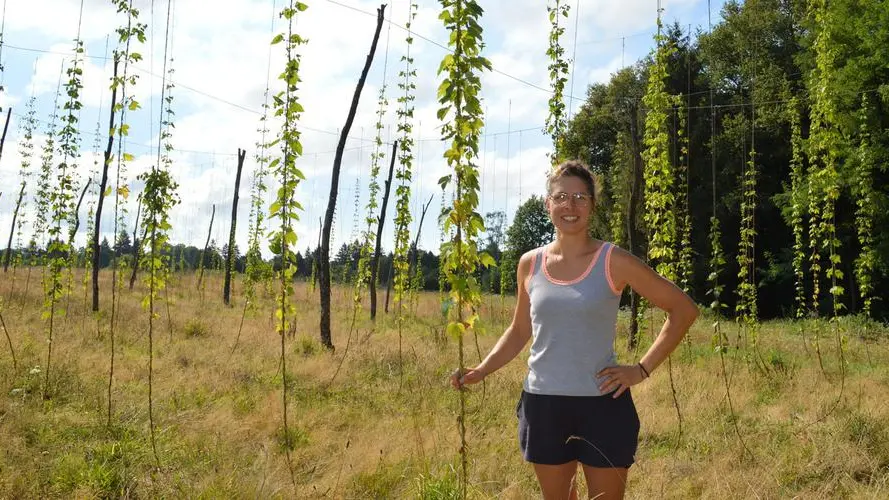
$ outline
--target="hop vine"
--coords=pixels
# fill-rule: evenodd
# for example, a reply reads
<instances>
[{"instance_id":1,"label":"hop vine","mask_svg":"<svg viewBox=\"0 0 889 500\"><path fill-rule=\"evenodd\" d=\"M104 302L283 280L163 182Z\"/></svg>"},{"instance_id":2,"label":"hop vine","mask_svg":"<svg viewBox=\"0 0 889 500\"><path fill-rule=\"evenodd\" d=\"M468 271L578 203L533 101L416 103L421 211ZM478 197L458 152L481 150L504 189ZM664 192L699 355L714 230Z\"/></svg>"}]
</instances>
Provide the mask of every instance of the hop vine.
<instances>
[{"instance_id":1,"label":"hop vine","mask_svg":"<svg viewBox=\"0 0 889 500\"><path fill-rule=\"evenodd\" d=\"M407 47L405 55L401 59L405 67L398 73L401 79L398 86L402 94L397 99L399 106L397 113L398 120L397 131L400 136L398 155L399 166L396 171L396 216L394 220L395 232L395 248L393 256L394 270L394 301L397 312L399 335L399 359L401 359L401 336L405 305L404 296L409 290L410 281L408 255L410 243L409 226L412 220L410 209L412 170L414 158L413 153L414 138L412 132L413 126L416 70L411 50L414 38L411 29L418 6L412 1L409 6L408 21L405 26L407 33L406 41Z\"/></svg>"},{"instance_id":2,"label":"hop vine","mask_svg":"<svg viewBox=\"0 0 889 500\"><path fill-rule=\"evenodd\" d=\"M439 183L443 189L453 182L455 187L455 199L444 221L444 232L454 231L454 238L441 247L442 262L450 287L450 300L453 305L452 320L448 325L448 332L458 339L458 367L464 366L463 337L467 331L480 329L478 310L481 303L481 290L475 271L482 266L494 265L494 259L486 253L479 253L477 242L480 233L484 231L484 220L477 210L479 202L479 170L476 164L484 121L484 113L480 100L482 71L491 69L491 63L480 54L483 48L482 29L479 22L484 10L473 0L440 0L443 8L440 18L450 34L449 46L453 53L444 57L439 68L439 74L445 76L438 90L438 118L443 121L442 140L451 142L443 155L452 173L440 179ZM462 465L461 486L462 497L466 497L468 459L466 446L465 393L461 391L458 425L461 438L461 459Z\"/></svg>"},{"instance_id":3,"label":"hop vine","mask_svg":"<svg viewBox=\"0 0 889 500\"><path fill-rule=\"evenodd\" d=\"M50 212L51 208L53 162L55 154L55 140L58 115L58 104L61 94L61 79L54 100L53 112L47 125L45 142L41 152L41 164L37 182L34 230L30 246L40 246L45 235L48 221L47 216Z\"/></svg>"},{"instance_id":4,"label":"hop vine","mask_svg":"<svg viewBox=\"0 0 889 500\"><path fill-rule=\"evenodd\" d=\"M380 185L378 181L382 162L385 157L384 145L382 136L383 130L383 119L386 113L388 102L386 95L387 86L384 82L379 91L377 104L374 147L371 157L371 166L368 201L366 207L365 229L362 234L362 243L360 249L356 284L353 297L353 301L357 306L360 302L361 292L371 277L371 267L376 237L375 228L379 221L377 213L378 205L377 200L380 190Z\"/></svg>"},{"instance_id":5,"label":"hop vine","mask_svg":"<svg viewBox=\"0 0 889 500\"><path fill-rule=\"evenodd\" d=\"M830 282L829 293L831 297L832 321L836 334L841 373L846 373L843 358L843 338L839 330L838 317L843 308L842 299L845 290L841 284L844 275L840 268L841 258L837 250L840 245L836 230L835 217L836 202L839 198L841 186L837 167L839 151L842 147L842 139L837 127L835 58L837 53L831 49L834 43L829 25L831 13L825 0L816 0L811 5L813 17L818 28L814 43L815 65L812 75L814 91L811 100L810 157L811 161L810 184L810 243L814 284L813 309L818 307L819 295L818 272L821 268L821 252L826 249L828 258L825 276Z\"/></svg>"},{"instance_id":6,"label":"hop vine","mask_svg":"<svg viewBox=\"0 0 889 500\"><path fill-rule=\"evenodd\" d=\"M645 117L643 160L645 214L644 220L648 230L648 257L655 265L656 271L668 280L676 282L677 277L676 252L677 231L674 187L676 176L671 164L669 147L668 116L674 99L666 92L667 62L676 49L670 44L665 43L665 38L661 33L662 23L660 9L657 18L656 50L654 60L649 69L649 80L642 101L648 111ZM667 357L673 399L678 419L677 447L682 435L682 418L672 373L672 359ZM647 308L643 302L638 313L640 326L644 323L644 312Z\"/></svg>"},{"instance_id":7,"label":"hop vine","mask_svg":"<svg viewBox=\"0 0 889 500\"><path fill-rule=\"evenodd\" d=\"M682 95L676 98L679 123L677 132L678 140L678 156L676 181L679 186L681 198L676 204L677 240L677 276L678 284L687 294L690 290L690 284L692 276L692 268L691 215L689 204L689 140L687 107Z\"/></svg>"},{"instance_id":8,"label":"hop vine","mask_svg":"<svg viewBox=\"0 0 889 500\"><path fill-rule=\"evenodd\" d=\"M565 58L565 50L560 41L566 29L559 22L569 15L570 7L567 1L556 0L554 6L548 2L547 9L550 24L549 43L546 53L550 60L548 66L549 76L553 93L548 102L549 106L549 114L546 120L544 130L553 140L553 152L552 157L553 163L558 163L558 155L561 150L562 135L566 127L564 95L564 89L568 80L569 68L569 62Z\"/></svg>"},{"instance_id":9,"label":"hop vine","mask_svg":"<svg viewBox=\"0 0 889 500\"><path fill-rule=\"evenodd\" d=\"M36 111L36 97L32 96L28 101L25 119L22 125L22 134L23 138L19 145L19 154L21 158L20 169L20 193L17 201L4 260L4 272L8 269L12 255L12 248L13 232L18 235L17 247L21 247L22 230L25 220L25 210L27 205L25 194L28 183L32 176L31 165L34 152L34 143L33 136L37 126Z\"/></svg>"},{"instance_id":10,"label":"hop vine","mask_svg":"<svg viewBox=\"0 0 889 500\"><path fill-rule=\"evenodd\" d=\"M649 79L643 103L648 110L645 120L644 148L643 152L645 189L645 205L646 211L644 219L649 231L649 256L656 264L657 272L668 279L676 280L675 249L677 224L674 208L676 202L674 190L675 177L669 157L669 137L667 127L668 112L671 108L671 98L666 91L667 62L674 50L664 39L660 32L661 22L659 14L658 19L659 32L656 38L658 47L649 70Z\"/></svg>"},{"instance_id":11,"label":"hop vine","mask_svg":"<svg viewBox=\"0 0 889 500\"><path fill-rule=\"evenodd\" d=\"M263 202L264 196L268 189L266 182L270 158L267 144L269 103L268 105L269 89L266 88L264 96L263 115L260 119L260 141L256 144L257 148L255 159L257 166L252 182L248 236L248 246L246 254L245 294L246 298L245 308L254 307L256 298L255 284L267 276L267 270L261 254L260 245L260 238L265 219Z\"/></svg>"},{"instance_id":12,"label":"hop vine","mask_svg":"<svg viewBox=\"0 0 889 500\"><path fill-rule=\"evenodd\" d=\"M144 236L140 244L145 247L140 263L133 263L145 270L144 281L149 291L142 302L143 308L148 310L149 370L149 418L152 448L156 463L160 464L155 437L155 427L153 415L152 383L153 375L153 325L156 318L155 305L161 292L165 289L170 270L169 254L167 249L171 227L169 214L173 207L180 202L177 193L178 185L174 180L171 173L172 161L169 155L172 148L173 109L172 82L165 79L172 76L172 59L168 58L169 32L171 21L171 2L168 2L164 48L164 77L161 94L162 108L159 120L161 131L158 140L158 153L157 162L149 171L137 177L145 183L141 198L144 208L143 226ZM165 69L169 60L170 70Z\"/></svg>"},{"instance_id":13,"label":"hop vine","mask_svg":"<svg viewBox=\"0 0 889 500\"><path fill-rule=\"evenodd\" d=\"M138 43L143 43L147 40L145 36L146 24L138 22L139 10L132 7L133 0L112 0L112 4L117 8L117 13L126 17L126 24L116 29L119 45L123 45L124 50L114 49L113 58L116 63L123 61L124 65L123 73L113 77L110 86L113 92L121 91L121 102L115 102L111 112L120 115L119 125L110 129L108 134L112 138L116 136L118 141L117 147L114 198L113 235L116 237L126 215L126 210L121 203L121 199L126 200L129 195L129 189L126 183L126 167L128 162L133 160L133 156L123 151L123 138L129 135L129 125L126 120L126 111L135 111L141 107L132 95L127 94L127 86L135 86L138 80L137 75L130 73L129 65L143 60L141 54L131 49L134 40ZM114 252L112 259L112 300L110 320L109 337L111 345L107 402L107 425L111 426L112 414L112 390L114 375L115 347L115 330L117 315L118 291L122 284L122 272L118 272L119 263L118 252ZM100 193L101 197L108 196L112 190L109 186L104 193ZM107 161L111 162L112 158L108 156Z\"/></svg>"},{"instance_id":14,"label":"hop vine","mask_svg":"<svg viewBox=\"0 0 889 500\"><path fill-rule=\"evenodd\" d=\"M806 175L803 152L804 147L801 133L799 100L793 95L787 106L788 120L790 124L792 154L791 159L791 225L794 238L792 262L795 280L794 286L795 294L795 319L800 320L806 317L805 272L805 223L804 218L806 213L805 198L803 187Z\"/></svg>"},{"instance_id":15,"label":"hop vine","mask_svg":"<svg viewBox=\"0 0 889 500\"><path fill-rule=\"evenodd\" d=\"M286 57L285 69L278 77L286 87L274 96L274 114L282 120L282 127L278 135L269 147L280 144L281 155L270 162L269 169L279 181L280 185L275 202L270 206L269 217L278 221L279 227L269 235L272 253L280 259L279 288L277 299L276 330L280 340L280 356L282 380L283 428L286 444L285 448L292 481L296 484L289 452L294 446L289 428L287 407L288 378L286 360L286 335L295 314L295 308L289 299L293 292L293 279L297 269L295 248L297 241L295 225L299 219L300 204L296 201L296 191L299 183L306 178L295 162L302 155L303 149L297 124L304 109L297 98L301 57L297 50L308 41L293 32L294 19L307 8L306 4L292 0L281 11L280 16L287 21L287 33L277 34L272 41L272 45L284 42Z\"/></svg>"},{"instance_id":16,"label":"hop vine","mask_svg":"<svg viewBox=\"0 0 889 500\"><path fill-rule=\"evenodd\" d=\"M60 162L56 168L56 184L49 193L49 202L52 219L47 231L49 242L47 249L48 257L48 269L44 281L44 319L48 320L47 335L47 355L44 376L43 398L48 400L51 395L51 366L53 346L54 321L58 302L64 295L65 274L70 271L70 251L74 225L70 225L72 234L66 239L62 235L63 223L69 222L73 212L73 203L76 186L76 162L79 155L79 116L82 105L79 99L82 88L82 73L83 43L80 39L80 21L78 21L78 32L74 42L74 59L66 71L68 79L64 86L68 99L63 106L62 127L58 133ZM81 18L83 6L81 2Z\"/></svg>"},{"instance_id":17,"label":"hop vine","mask_svg":"<svg viewBox=\"0 0 889 500\"><path fill-rule=\"evenodd\" d=\"M738 322L742 330L750 334L754 350L757 352L757 320L758 316L757 301L757 291L755 279L755 240L756 236L755 219L755 210L757 201L756 186L757 177L756 166L756 152L755 147L752 142L748 160L744 166L741 179L742 198L741 203L741 220L740 235L737 260L739 264L736 312ZM751 118L751 134L755 129L755 114Z\"/></svg>"},{"instance_id":18,"label":"hop vine","mask_svg":"<svg viewBox=\"0 0 889 500\"><path fill-rule=\"evenodd\" d=\"M877 257L873 233L876 216L876 195L873 184L873 173L875 165L875 161L871 143L871 112L868 94L862 94L862 102L858 118L860 125L860 140L857 150L857 160L854 178L854 190L857 208L855 216L858 238L861 249L859 256L855 262L855 276L858 283L858 291L863 304L862 310L865 316L870 318L872 305L874 297L873 275L877 264Z\"/></svg>"}]
</instances>

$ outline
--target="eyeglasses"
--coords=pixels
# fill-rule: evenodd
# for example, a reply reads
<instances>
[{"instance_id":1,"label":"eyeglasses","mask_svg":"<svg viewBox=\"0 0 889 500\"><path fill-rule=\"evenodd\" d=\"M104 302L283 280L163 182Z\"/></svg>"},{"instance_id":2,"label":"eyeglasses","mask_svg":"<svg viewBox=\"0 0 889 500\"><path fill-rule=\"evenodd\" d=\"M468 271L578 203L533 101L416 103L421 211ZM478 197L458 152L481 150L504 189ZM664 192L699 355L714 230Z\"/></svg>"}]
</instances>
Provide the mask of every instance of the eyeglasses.
<instances>
[{"instance_id":1,"label":"eyeglasses","mask_svg":"<svg viewBox=\"0 0 889 500\"><path fill-rule=\"evenodd\" d=\"M550 198L554 203L560 206L566 206L572 198L574 202L578 207L586 207L590 205L593 197L587 193L577 192L573 193L558 192L550 195Z\"/></svg>"}]
</instances>

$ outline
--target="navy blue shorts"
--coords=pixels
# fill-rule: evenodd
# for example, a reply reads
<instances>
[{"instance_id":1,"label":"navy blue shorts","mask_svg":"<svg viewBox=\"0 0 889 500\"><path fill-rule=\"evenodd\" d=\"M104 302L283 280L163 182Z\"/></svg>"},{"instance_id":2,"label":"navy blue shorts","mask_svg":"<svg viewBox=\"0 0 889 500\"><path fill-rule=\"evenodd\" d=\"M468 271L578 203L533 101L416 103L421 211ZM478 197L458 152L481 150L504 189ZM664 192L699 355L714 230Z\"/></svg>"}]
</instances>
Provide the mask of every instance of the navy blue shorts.
<instances>
[{"instance_id":1,"label":"navy blue shorts","mask_svg":"<svg viewBox=\"0 0 889 500\"><path fill-rule=\"evenodd\" d=\"M550 465L558 465L577 460L587 466L609 468L629 468L633 463L638 444L640 424L630 391L626 390L621 396L615 399L611 394L600 396L569 396L533 394L523 391L516 409L520 446L525 460L532 463Z\"/></svg>"}]
</instances>

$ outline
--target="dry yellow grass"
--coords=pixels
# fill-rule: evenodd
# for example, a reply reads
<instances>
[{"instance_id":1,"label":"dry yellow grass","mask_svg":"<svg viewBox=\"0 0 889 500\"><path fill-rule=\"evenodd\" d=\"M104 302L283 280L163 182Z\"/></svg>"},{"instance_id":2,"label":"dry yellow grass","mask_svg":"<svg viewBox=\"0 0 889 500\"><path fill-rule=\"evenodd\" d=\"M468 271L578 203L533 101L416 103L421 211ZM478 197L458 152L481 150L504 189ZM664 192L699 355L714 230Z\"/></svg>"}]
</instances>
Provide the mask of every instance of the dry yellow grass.
<instances>
[{"instance_id":1,"label":"dry yellow grass","mask_svg":"<svg viewBox=\"0 0 889 500\"><path fill-rule=\"evenodd\" d=\"M383 312L374 326L362 311L350 339L351 289L334 288L334 355L323 350L317 340L318 322L317 299L303 283L296 287L296 334L288 339L289 405L295 487L291 480L282 446L279 340L272 325L270 297L264 296L256 311L248 313L237 348L232 351L243 305L240 282L236 283L233 309L221 305L221 277L211 272L202 301L191 274L171 278L173 337L170 341L165 308L155 323L155 412L161 468L154 468L147 423L147 313L138 305L144 290L122 291L113 395L113 426L105 427L109 345L107 314L97 318L86 312L79 272L67 315L56 324L52 400L40 398L45 351L45 322L41 320L40 269L33 270L27 295L23 295L25 274L20 268L14 285L10 274L0 276L3 313L18 355L19 369L15 374L4 337L0 356L0 498L95 497L316 498L451 498L456 491L459 441L456 428L457 394L447 386L447 374L456 364L455 341L442 340L438 294L420 294L416 312L404 321L403 348L399 355L397 322ZM627 498L884 498L889 496L889 344L884 331L880 340L864 344L853 322L843 323L848 336L846 385L839 401L840 380L833 334L826 325L820 344L828 374L823 375L811 348L789 322L766 323L760 333L759 353L771 372L763 375L741 354L731 354L728 359L737 425L749 453L739 441L728 407L718 354L710 346L710 320L701 319L672 359L683 421L681 440L666 368L632 391L643 423L640 447L630 478ZM514 410L525 368L524 359L515 361L469 393L470 497L516 499L537 498L536 480L518 452ZM490 332L477 339L482 355L492 346L509 316L513 301L488 296L482 314ZM110 303L110 275L104 275L103 312ZM478 358L473 340L469 340L468 359ZM735 337L734 324L724 326Z\"/></svg>"}]
</instances>

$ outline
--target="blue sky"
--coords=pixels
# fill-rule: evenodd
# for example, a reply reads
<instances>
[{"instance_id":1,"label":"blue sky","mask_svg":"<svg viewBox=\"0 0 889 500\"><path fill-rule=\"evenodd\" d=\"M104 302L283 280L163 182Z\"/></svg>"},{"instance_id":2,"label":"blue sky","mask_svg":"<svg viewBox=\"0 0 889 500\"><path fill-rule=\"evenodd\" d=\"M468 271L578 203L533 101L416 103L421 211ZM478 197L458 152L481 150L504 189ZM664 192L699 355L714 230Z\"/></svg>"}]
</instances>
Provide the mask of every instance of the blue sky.
<instances>
[{"instance_id":1,"label":"blue sky","mask_svg":"<svg viewBox=\"0 0 889 500\"><path fill-rule=\"evenodd\" d=\"M221 243L227 239L237 148L248 150L240 191L238 243L246 247L250 188L267 69L271 63L273 93L283 60L282 45L268 48L273 33L283 29L273 12L280 9L282 0L173 1L172 50L175 88L174 173L184 202L173 211L173 241L203 245L213 203L218 211L212 237ZM547 39L549 26L544 2L539 0L483 1L486 53L496 69L482 79L487 125L479 161L482 177L481 211L505 210L509 220L521 201L542 192L550 141L540 132L548 110ZM300 250L317 242L318 220L327 206L333 151L373 34L376 3L364 0L310 1L295 30L310 40L303 51L300 99L306 110L302 119L304 155L299 164L307 176L298 196L305 209L298 229ZM37 96L39 129L35 150L39 155L62 64L70 60L80 4L77 0L2 0L5 13L2 54L4 91L0 103L14 110L0 167L0 234L5 243L20 178L19 127L29 96ZM630 65L652 50L657 0L582 0L572 3L563 44L573 61L568 106L576 111L590 83L603 81L623 65ZM364 219L378 89L386 79L390 99L384 141L394 140L397 76L406 47L404 27L408 12L407 1L392 1L385 14L395 25L386 24L344 155L332 249L360 232L354 223L356 184L359 201L358 223ZM435 181L446 172L436 116L437 69L447 37L438 20L439 3L421 0L413 28L417 36L411 50L416 62L415 161L412 207L415 231L422 204L434 196L429 212L438 213L441 197ZM85 0L81 32L86 48L79 171L83 183L94 166L97 119L101 116L101 143L104 150L111 68L105 56L115 49L114 29L122 22L107 0ZM136 192L135 176L155 163L167 1L135 0L143 21L148 23L148 43L138 49L145 59L133 68L140 79L133 92L143 108L129 117L131 135L124 148L136 157L125 175ZM664 21L706 29L708 3L700 0L663 1ZM420 247L437 251L439 231L427 216ZM107 203L101 232L111 238L112 207ZM383 248L392 249L391 218L384 234ZM715 24L723 1L713 1L711 7ZM135 196L125 204L131 221L135 212ZM88 194L81 212L84 219L93 193ZM85 221L76 240L81 245L85 239Z\"/></svg>"}]
</instances>

